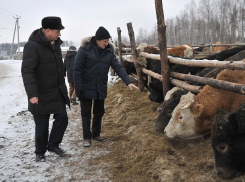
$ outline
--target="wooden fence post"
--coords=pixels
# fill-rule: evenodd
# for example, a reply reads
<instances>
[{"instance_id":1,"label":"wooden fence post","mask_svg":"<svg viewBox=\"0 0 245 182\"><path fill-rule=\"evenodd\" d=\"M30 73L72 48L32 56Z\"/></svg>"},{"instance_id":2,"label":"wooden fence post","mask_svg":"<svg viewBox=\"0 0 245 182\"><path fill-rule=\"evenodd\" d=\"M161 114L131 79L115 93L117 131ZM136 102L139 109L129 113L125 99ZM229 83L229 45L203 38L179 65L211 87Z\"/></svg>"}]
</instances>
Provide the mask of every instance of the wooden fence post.
<instances>
[{"instance_id":1,"label":"wooden fence post","mask_svg":"<svg viewBox=\"0 0 245 182\"><path fill-rule=\"evenodd\" d=\"M118 54L120 63L122 63L122 50L121 37L121 31L120 27L117 27L118 37L118 49L119 47Z\"/></svg>"},{"instance_id":2,"label":"wooden fence post","mask_svg":"<svg viewBox=\"0 0 245 182\"><path fill-rule=\"evenodd\" d=\"M166 94L170 89L170 71L168 61L167 50L166 31L166 26L165 26L163 10L162 0L155 0L155 4L157 20L158 39L159 46L160 50L160 56L161 62L162 76L163 82L162 80L163 92L163 93L164 98Z\"/></svg>"},{"instance_id":3,"label":"wooden fence post","mask_svg":"<svg viewBox=\"0 0 245 182\"><path fill-rule=\"evenodd\" d=\"M132 55L134 60L134 64L136 69L138 81L138 85L141 92L144 90L144 86L141 74L142 72L140 67L138 63L137 56L138 58L136 47L134 32L133 29L131 21L130 23L127 23L128 31L129 36L131 45L132 53L133 51L134 55Z\"/></svg>"}]
</instances>

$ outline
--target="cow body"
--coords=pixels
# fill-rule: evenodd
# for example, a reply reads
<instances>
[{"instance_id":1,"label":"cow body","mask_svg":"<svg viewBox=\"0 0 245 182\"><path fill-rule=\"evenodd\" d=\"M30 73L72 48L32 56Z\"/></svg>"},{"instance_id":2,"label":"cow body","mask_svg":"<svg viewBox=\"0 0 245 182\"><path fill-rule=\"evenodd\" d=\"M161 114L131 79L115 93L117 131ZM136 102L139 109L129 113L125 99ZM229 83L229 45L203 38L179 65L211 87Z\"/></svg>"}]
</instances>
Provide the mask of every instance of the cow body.
<instances>
[{"instance_id":1,"label":"cow body","mask_svg":"<svg viewBox=\"0 0 245 182\"><path fill-rule=\"evenodd\" d=\"M230 48L229 46L216 46L213 48L213 52L220 52L226 50ZM221 42L216 42L215 45L223 45L223 43Z\"/></svg>"},{"instance_id":2,"label":"cow body","mask_svg":"<svg viewBox=\"0 0 245 182\"><path fill-rule=\"evenodd\" d=\"M211 127L214 116L219 113L221 107L222 108L230 112L241 106L245 101L245 95L240 94L229 91L211 87L207 84L200 92L196 97L194 94L190 93L181 97L180 103L176 107L172 113L172 117L169 123L165 129L165 135L171 138L176 137L190 139L200 137L211 133ZM218 74L217 79L237 83L245 84L245 70L231 70L225 69Z\"/></svg>"},{"instance_id":3,"label":"cow body","mask_svg":"<svg viewBox=\"0 0 245 182\"><path fill-rule=\"evenodd\" d=\"M168 54L172 55L173 56L178 56L184 58L188 58L192 59L194 56L194 51L192 46L188 45L183 45L179 46L167 49Z\"/></svg>"},{"instance_id":4,"label":"cow body","mask_svg":"<svg viewBox=\"0 0 245 182\"><path fill-rule=\"evenodd\" d=\"M216 168L218 175L223 178L228 178L237 177L241 175L241 173L245 171L245 142L245 104L243 106L231 113L224 112L224 111L220 114L215 116L214 121L212 127L211 142L212 140L212 147L214 151Z\"/></svg>"},{"instance_id":5,"label":"cow body","mask_svg":"<svg viewBox=\"0 0 245 182\"><path fill-rule=\"evenodd\" d=\"M135 49L139 52L145 52L149 54L160 54L160 50L157 48L153 46L149 45L145 44L147 43L142 43Z\"/></svg>"},{"instance_id":6,"label":"cow body","mask_svg":"<svg viewBox=\"0 0 245 182\"><path fill-rule=\"evenodd\" d=\"M159 80L153 77L150 77L150 76L146 78L148 78L150 94L149 93L149 98L152 102L156 102L158 103L163 102L164 99L163 94L163 90L162 81ZM161 74L161 62L158 60L147 59L147 69L159 74ZM142 74L142 77L147 76L144 74Z\"/></svg>"},{"instance_id":7,"label":"cow body","mask_svg":"<svg viewBox=\"0 0 245 182\"><path fill-rule=\"evenodd\" d=\"M155 122L155 129L157 132L164 133L164 130L165 128L168 124L171 117L172 112L174 109L178 104L182 95L187 94L187 93L188 92L183 89L178 87L174 87L174 88L167 92L163 102L157 109L159 114L158 117Z\"/></svg>"}]
</instances>

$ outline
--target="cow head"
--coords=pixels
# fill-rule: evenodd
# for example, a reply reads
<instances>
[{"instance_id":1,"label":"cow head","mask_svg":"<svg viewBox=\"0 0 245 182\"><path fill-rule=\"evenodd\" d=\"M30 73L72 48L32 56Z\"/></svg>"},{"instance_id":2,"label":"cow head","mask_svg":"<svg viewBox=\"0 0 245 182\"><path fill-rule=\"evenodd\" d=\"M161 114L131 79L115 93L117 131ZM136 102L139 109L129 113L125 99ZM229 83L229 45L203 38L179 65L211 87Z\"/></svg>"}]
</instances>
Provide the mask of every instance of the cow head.
<instances>
[{"instance_id":1,"label":"cow head","mask_svg":"<svg viewBox=\"0 0 245 182\"><path fill-rule=\"evenodd\" d=\"M191 108L193 107L194 101L194 97L195 95L190 92L188 92L188 94L182 96L178 105L177 105L172 113L172 116L169 122L164 131L165 135L170 138L178 137L180 138L191 139L196 138L202 136L195 132L195 117L197 117L197 114L196 116L191 113Z\"/></svg>"},{"instance_id":2,"label":"cow head","mask_svg":"<svg viewBox=\"0 0 245 182\"><path fill-rule=\"evenodd\" d=\"M178 87L174 87L174 88L167 92L163 102L157 109L159 113L158 117L155 122L155 130L158 132L163 133L165 128L169 122L170 118L171 120L171 115L174 109L178 104L180 100L181 96L187 93L188 92Z\"/></svg>"},{"instance_id":3,"label":"cow head","mask_svg":"<svg viewBox=\"0 0 245 182\"><path fill-rule=\"evenodd\" d=\"M228 113L224 111L221 111L221 114L215 116L212 128L211 138L212 146L215 156L216 169L219 176L226 179L229 178L236 177L240 176L245 169L245 154L244 156L245 150L245 119L244 106L231 113Z\"/></svg>"}]
</instances>

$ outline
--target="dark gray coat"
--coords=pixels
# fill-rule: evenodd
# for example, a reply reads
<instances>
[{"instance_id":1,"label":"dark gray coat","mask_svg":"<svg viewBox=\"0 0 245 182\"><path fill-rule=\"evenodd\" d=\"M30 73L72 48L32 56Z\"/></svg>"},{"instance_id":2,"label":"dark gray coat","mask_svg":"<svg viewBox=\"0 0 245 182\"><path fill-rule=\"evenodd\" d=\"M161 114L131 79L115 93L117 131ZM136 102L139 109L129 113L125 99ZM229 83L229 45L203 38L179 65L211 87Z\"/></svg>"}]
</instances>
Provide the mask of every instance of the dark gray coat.
<instances>
[{"instance_id":1,"label":"dark gray coat","mask_svg":"<svg viewBox=\"0 0 245 182\"><path fill-rule=\"evenodd\" d=\"M67 88L65 84L63 64L60 46L62 42L59 37L55 42L54 49L46 38L41 29L36 29L31 35L28 41L25 45L23 55L23 59L21 71L25 88L28 98L28 109L31 113L36 114L44 114L61 113L62 109L61 104L63 98L68 106L70 104L68 96ZM38 104L32 104L29 100L34 97L38 97Z\"/></svg>"},{"instance_id":2,"label":"dark gray coat","mask_svg":"<svg viewBox=\"0 0 245 182\"><path fill-rule=\"evenodd\" d=\"M66 54L64 61L64 76L68 76L67 77L69 83L73 83L74 82L73 77L73 71L74 63L77 52L75 51L68 51ZM66 73L67 71L67 75Z\"/></svg>"},{"instance_id":3,"label":"dark gray coat","mask_svg":"<svg viewBox=\"0 0 245 182\"><path fill-rule=\"evenodd\" d=\"M93 99L97 99L97 92L99 95L99 99L105 99L107 96L107 90L108 74L110 65L119 76L127 85L133 82L131 80L124 69L119 62L115 55L111 45L109 44L100 55L96 47L93 42L94 42L94 37L89 37L82 40L82 44L78 51L75 61L74 68L74 76L75 90L83 90L83 94L84 98Z\"/></svg>"}]
</instances>

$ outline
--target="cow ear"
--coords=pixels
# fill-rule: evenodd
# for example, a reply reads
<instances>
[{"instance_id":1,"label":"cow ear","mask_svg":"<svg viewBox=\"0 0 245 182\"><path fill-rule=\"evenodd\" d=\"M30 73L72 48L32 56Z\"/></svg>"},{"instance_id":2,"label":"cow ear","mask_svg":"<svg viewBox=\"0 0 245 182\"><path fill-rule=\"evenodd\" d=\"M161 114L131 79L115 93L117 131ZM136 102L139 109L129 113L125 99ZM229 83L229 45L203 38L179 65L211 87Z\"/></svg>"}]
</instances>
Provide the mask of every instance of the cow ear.
<instances>
[{"instance_id":1,"label":"cow ear","mask_svg":"<svg viewBox=\"0 0 245 182\"><path fill-rule=\"evenodd\" d=\"M204 107L202 104L196 104L191 111L191 112L194 116L195 117L200 117L203 111Z\"/></svg>"}]
</instances>

